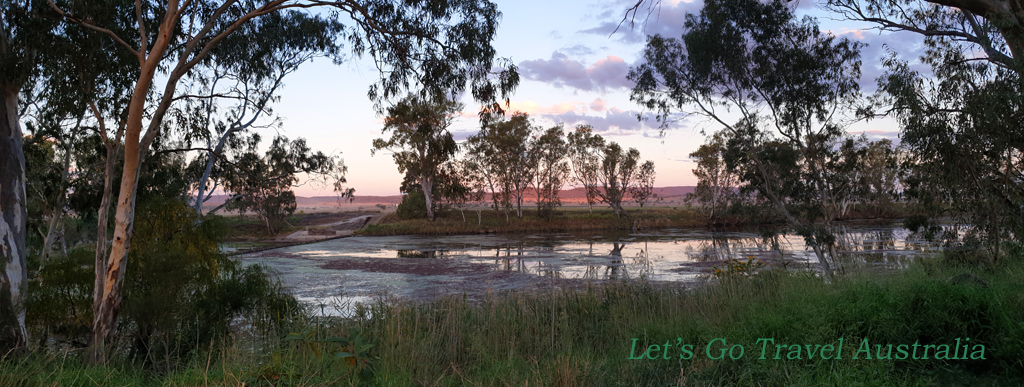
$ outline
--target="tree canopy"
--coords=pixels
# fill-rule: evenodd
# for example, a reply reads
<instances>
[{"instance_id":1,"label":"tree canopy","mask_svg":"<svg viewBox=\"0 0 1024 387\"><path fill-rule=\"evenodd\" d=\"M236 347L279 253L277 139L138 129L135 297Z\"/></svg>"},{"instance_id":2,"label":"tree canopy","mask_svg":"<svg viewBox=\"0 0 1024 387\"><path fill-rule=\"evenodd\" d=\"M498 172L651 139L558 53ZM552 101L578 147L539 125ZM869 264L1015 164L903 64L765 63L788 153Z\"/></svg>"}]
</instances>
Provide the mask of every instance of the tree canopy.
<instances>
[{"instance_id":1,"label":"tree canopy","mask_svg":"<svg viewBox=\"0 0 1024 387\"><path fill-rule=\"evenodd\" d=\"M749 172L739 177L769 199L790 224L805 236L817 253L824 272L831 273L823 250L831 245L830 224L837 216L844 189L839 181L844 177L828 167L844 158L839 145L846 140L845 126L859 95L857 82L860 76L859 43L821 32L816 21L810 18L799 19L783 1L712 1L706 2L699 15L687 14L682 39L650 36L644 51L645 62L630 71L628 78L636 82L630 99L657 113L657 119L665 125L678 115L703 117L728 130L732 138L729 142L737 161L750 166ZM810 212L796 213L798 208L814 209Z\"/></svg>"},{"instance_id":2,"label":"tree canopy","mask_svg":"<svg viewBox=\"0 0 1024 387\"><path fill-rule=\"evenodd\" d=\"M454 118L464 106L460 103L446 99L433 101L415 95L411 95L389 108L382 133L391 132L391 138L374 140L371 154L381 150L390 150L399 172L415 178L424 194L426 209L426 216L429 220L434 221L434 206L433 202L434 191L442 166L453 158L458 150L458 146L448 129Z\"/></svg>"},{"instance_id":3,"label":"tree canopy","mask_svg":"<svg viewBox=\"0 0 1024 387\"><path fill-rule=\"evenodd\" d=\"M420 89L424 95L457 95L468 90L476 100L490 104L508 96L519 82L514 65L496 56L491 44L501 14L492 2L480 0L413 2L378 0L332 2L284 0L192 0L186 1L86 2L23 2L4 9L4 36L0 49L12 57L35 51L30 45L9 46L8 42L40 42L21 38L22 29L10 29L9 16L49 14L50 18L25 18L68 26L54 31L83 31L102 38L105 53L133 58L131 69L119 73L126 78L123 108L96 119L115 123L117 134L108 144L108 161L124 149L112 244L105 264L97 266L93 361L104 361L104 344L114 328L121 298L120 291L133 229L134 211L142 164L169 128L182 130L185 141L211 139L210 119L192 119L187 116L211 111L200 102L189 106L188 100L222 97L213 85L220 72L253 78L242 83L262 90L243 99L254 103L232 117L218 134L223 138L233 123L242 126L245 109L262 110L274 87L259 86L264 79L274 85L290 64L314 51L342 60L341 49L355 56L371 56L382 76L366 93L381 111L386 102L409 89ZM7 103L15 101L23 83L5 85ZM252 45L250 36L270 33L276 38ZM0 165L4 171L25 163L15 158ZM17 112L4 111L5 122L17 122ZM208 145L208 160L223 155ZM24 67L31 61L19 59L4 62ZM20 143L12 145L10 155L21 156ZM2 190L14 192L19 184L4 184ZM303 11L314 7L325 9L318 13ZM193 122L199 125L167 125L171 123ZM115 170L107 167L108 176Z\"/></svg>"}]
</instances>

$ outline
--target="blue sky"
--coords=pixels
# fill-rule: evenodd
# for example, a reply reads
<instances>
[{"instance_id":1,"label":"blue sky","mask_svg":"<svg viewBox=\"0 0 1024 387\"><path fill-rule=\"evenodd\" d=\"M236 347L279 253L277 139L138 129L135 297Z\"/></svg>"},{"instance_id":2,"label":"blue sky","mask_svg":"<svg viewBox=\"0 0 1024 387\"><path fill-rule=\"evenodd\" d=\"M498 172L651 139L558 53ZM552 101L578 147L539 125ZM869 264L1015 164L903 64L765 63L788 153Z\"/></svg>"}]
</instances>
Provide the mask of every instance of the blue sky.
<instances>
[{"instance_id":1,"label":"blue sky","mask_svg":"<svg viewBox=\"0 0 1024 387\"><path fill-rule=\"evenodd\" d=\"M704 142L700 129L711 132L719 129L714 124L697 120L683 121L662 134L655 121L638 122L635 117L641 108L628 100L631 85L624 77L640 56L646 34L681 35L684 14L700 12L701 2L667 1L652 13L646 25L631 29L625 24L616 34L611 33L632 1L497 1L503 16L494 44L500 57L509 57L519 66L522 82L512 100L512 109L528 112L539 126L549 127L563 121L568 129L579 123L589 123L607 139L639 150L643 159L652 159L656 163L657 186L696 185L691 169L695 166L686 156ZM366 95L368 85L377 79L378 73L369 60L365 58L337 65L323 59L308 63L287 78L275 111L284 119L281 133L291 137L305 137L315 149L342 155L349 169L348 180L358 195L396 195L402 178L387 151L370 156L371 141L381 136L383 118L376 115ZM863 29L866 25L831 20L810 1L803 0L797 11L819 18L823 30L868 43L863 51L862 86L869 92L874 90L875 79L883 71L878 67L886 45L908 60L920 56L921 38L911 33L885 34ZM459 140L473 134L479 129L474 113L478 106L466 98L466 115L450 128ZM882 119L850 128L874 138L895 138L896 125ZM332 195L329 189L319 190L314 186L305 186L295 190L299 196Z\"/></svg>"}]
</instances>

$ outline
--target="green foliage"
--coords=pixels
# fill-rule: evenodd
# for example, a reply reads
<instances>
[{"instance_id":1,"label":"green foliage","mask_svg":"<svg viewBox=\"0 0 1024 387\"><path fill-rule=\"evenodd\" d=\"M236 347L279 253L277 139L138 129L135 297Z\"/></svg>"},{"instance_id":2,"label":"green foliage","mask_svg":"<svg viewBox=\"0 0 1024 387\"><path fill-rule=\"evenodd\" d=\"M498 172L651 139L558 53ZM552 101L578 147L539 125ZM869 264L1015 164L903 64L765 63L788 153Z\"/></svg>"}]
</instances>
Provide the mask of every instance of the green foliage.
<instances>
[{"instance_id":1,"label":"green foliage","mask_svg":"<svg viewBox=\"0 0 1024 387\"><path fill-rule=\"evenodd\" d=\"M736 191L740 185L735 168L729 168L726 162L725 157L727 151L726 144L730 132L722 130L706 138L705 142L695 151L689 154L690 158L696 161L697 167L692 171L698 182L693 193L687 195L686 202L694 204L710 221L714 221L721 217L730 204L737 202L740 198Z\"/></svg>"},{"instance_id":2,"label":"green foliage","mask_svg":"<svg viewBox=\"0 0 1024 387\"><path fill-rule=\"evenodd\" d=\"M217 243L224 230L217 218L200 221L197 214L183 202L166 199L141 203L135 227L136 238L129 255L123 307L122 331L131 339L129 357L147 362L168 357L179 358L205 348L213 342L227 339L230 327L236 318L244 317L266 329L279 329L298 308L296 301L271 279L264 269L258 266L241 267L221 253Z\"/></svg>"},{"instance_id":3,"label":"green foliage","mask_svg":"<svg viewBox=\"0 0 1024 387\"><path fill-rule=\"evenodd\" d=\"M639 166L635 185L629 188L629 195L640 207L644 207L650 200L657 199L657 194L654 193L654 187L656 176L654 161L648 160Z\"/></svg>"},{"instance_id":4,"label":"green foliage","mask_svg":"<svg viewBox=\"0 0 1024 387\"><path fill-rule=\"evenodd\" d=\"M830 243L832 223L843 216L853 199L857 150L845 127L850 124L841 117L854 114L859 97L860 53L861 43L822 32L816 20L810 17L798 19L793 8L781 0L763 2L752 0L708 0L697 15L687 14L683 35L680 39L657 35L649 37L644 52L645 63L631 69L628 78L636 83L630 99L655 112L664 129L676 121L674 114L701 116L730 132L725 159L730 169L736 170L746 192L757 192L762 199L771 202L792 227L805 235L807 244L812 246L824 273L832 274L829 264L834 248ZM734 109L741 114L737 119L723 114Z\"/></svg>"},{"instance_id":5,"label":"green foliage","mask_svg":"<svg viewBox=\"0 0 1024 387\"><path fill-rule=\"evenodd\" d=\"M605 145L605 140L600 135L593 133L593 128L588 125L578 125L573 132L567 133L568 157L572 167L574 183L584 188L588 204L591 208L597 201L597 191L599 183L598 174L601 164L601 151Z\"/></svg>"},{"instance_id":6,"label":"green foliage","mask_svg":"<svg viewBox=\"0 0 1024 387\"><path fill-rule=\"evenodd\" d=\"M92 324L93 278L94 255L91 249L77 248L70 251L67 257L54 257L43 265L29 284L29 291L26 303L26 325L33 328L33 337L37 338L40 345L44 347L51 336L57 343L65 343L75 346L84 346L86 342L83 337L91 331Z\"/></svg>"},{"instance_id":7,"label":"green foliage","mask_svg":"<svg viewBox=\"0 0 1024 387\"><path fill-rule=\"evenodd\" d=\"M282 136L276 136L264 156L258 155L254 149L259 137L253 140L250 150L238 155L233 162L236 170L226 179L225 189L235 194L235 199L228 204L227 209L254 212L263 220L269 235L275 235L297 207L294 193L291 189L298 181L298 174L303 173L334 180L336 189L340 189L340 184L345 182L344 175L347 169L338 156L329 156L321 152L313 152L302 138L291 141ZM352 195L350 190L344 195Z\"/></svg>"},{"instance_id":8,"label":"green foliage","mask_svg":"<svg viewBox=\"0 0 1024 387\"><path fill-rule=\"evenodd\" d=\"M199 219L195 212L182 202L171 199L156 199L140 204L135 229L137 238L133 244L125 277L125 294L119 331L125 336L122 342L128 359L148 364L159 364L171 368L215 344L221 346L229 342L229 335L240 325L257 335L278 336L301 309L297 301L286 292L264 267L256 265L242 267L219 252L218 240L224 229L218 218ZM28 325L39 332L39 341L53 339L56 343L85 346L92 323L93 253L91 249L73 249L66 258L56 258L43 265L31 286L28 298Z\"/></svg>"},{"instance_id":9,"label":"green foliage","mask_svg":"<svg viewBox=\"0 0 1024 387\"><path fill-rule=\"evenodd\" d=\"M404 219L413 219L426 218L427 214L425 196L422 190L417 189L410 192L403 196L402 202L398 206L396 212L399 218Z\"/></svg>"},{"instance_id":10,"label":"green foliage","mask_svg":"<svg viewBox=\"0 0 1024 387\"><path fill-rule=\"evenodd\" d=\"M570 170L566 155L569 150L569 146L564 135L562 126L558 125L545 131L532 143L534 157L537 167L534 186L537 196L538 214L543 218L550 219L554 214L554 210L562 204L559 198L559 192L567 181Z\"/></svg>"},{"instance_id":11,"label":"green foliage","mask_svg":"<svg viewBox=\"0 0 1024 387\"><path fill-rule=\"evenodd\" d=\"M43 235L48 231L48 221L50 217L57 216L62 211L59 207L65 194L62 174L63 164L58 143L37 130L35 125L28 125L29 132L36 132L36 135L25 137L22 144L25 160L27 191L31 193L27 197L26 208L31 216L27 219L27 227L31 230L38 230L42 232L31 232L26 236L28 247L33 250L39 250L43 244Z\"/></svg>"},{"instance_id":12,"label":"green foliage","mask_svg":"<svg viewBox=\"0 0 1024 387\"><path fill-rule=\"evenodd\" d=\"M966 231L969 237L981 240L995 261L999 258L1003 242L1008 239L1019 240L1024 230L1021 219L1024 202L1024 185L1018 177L1024 165L1020 156L1024 150L1019 140L1024 134L1024 83L1019 73L986 62L970 60L972 53L961 45L948 39L933 38L926 40L927 50L922 60L932 68L935 78L927 78L913 69L906 61L891 55L884 63L888 71L879 81L882 99L893 110L903 129L901 140L910 155L904 161L906 195L917 202L922 213L932 217L952 216L970 226Z\"/></svg>"},{"instance_id":13,"label":"green foliage","mask_svg":"<svg viewBox=\"0 0 1024 387\"><path fill-rule=\"evenodd\" d=\"M375 343L361 330L354 326L350 326L347 335L322 338L317 337L322 333L317 330L309 330L302 332L291 332L284 338L284 342L293 342L297 344L303 349L312 353L319 361L325 354L351 368L350 372L362 384L370 384L374 377L373 363L380 359L370 353ZM274 379L273 375L263 379Z\"/></svg>"},{"instance_id":14,"label":"green foliage","mask_svg":"<svg viewBox=\"0 0 1024 387\"><path fill-rule=\"evenodd\" d=\"M383 133L391 132L391 137L387 139L380 138L374 140L371 155L381 150L390 150L400 173L404 173L403 192L412 192L404 188L409 181L417 184L424 193L426 216L429 220L434 220L435 198L440 196L453 195L453 192L435 192L435 190L444 191L440 186L450 187L450 184L442 184L442 180L450 183L450 163L458 150L458 146L448 129L457 113L463 108L463 104L447 99L436 101L410 95L388 109Z\"/></svg>"},{"instance_id":15,"label":"green foliage","mask_svg":"<svg viewBox=\"0 0 1024 387\"><path fill-rule=\"evenodd\" d=\"M522 217L522 208L525 192L533 180L536 170L536 164L531 150L530 138L539 130L533 124L527 113L517 112L510 117L493 117L487 121L479 133L467 139L465 146L472 169L486 185L486 189L492 193L493 208L497 211L503 211L507 214L514 209L517 217Z\"/></svg>"},{"instance_id":16,"label":"green foliage","mask_svg":"<svg viewBox=\"0 0 1024 387\"><path fill-rule=\"evenodd\" d=\"M618 144L610 141L602 150L603 156L598 170L597 177L601 189L595 191L596 195L605 203L609 204L616 216L621 216L625 214L622 204L631 187L635 186L639 177L640 157L639 151L634 148L624 149Z\"/></svg>"},{"instance_id":17,"label":"green foliage","mask_svg":"<svg viewBox=\"0 0 1024 387\"><path fill-rule=\"evenodd\" d=\"M723 279L727 278L731 278L739 276L752 276L761 268L766 265L752 256L745 261L737 259L730 259L725 261L725 267L720 268L717 266L712 266L712 275L717 278Z\"/></svg>"},{"instance_id":18,"label":"green foliage","mask_svg":"<svg viewBox=\"0 0 1024 387\"><path fill-rule=\"evenodd\" d=\"M0 363L0 385L154 385L264 386L393 385L577 385L600 386L675 385L934 385L939 382L960 385L1019 385L1024 378L1024 325L1024 310L1014 307L1024 299L1020 262L984 271L932 262L916 262L902 272L881 276L876 273L851 273L827 284L811 273L765 270L694 289L639 282L610 283L578 289L494 293L476 302L452 296L427 302L378 301L368 306L356 306L356 314L347 318L308 319L273 350L263 352L247 350L258 343L240 343L181 368L158 374L141 372L140 366L84 367L72 356L41 356ZM863 338L880 345L952 343L967 338L986 347L986 360L852 360L852 355ZM771 346L765 360L760 360L760 338L773 338L776 344L836 344L840 337L844 340L843 360L799 359L775 359ZM694 359L629 359L634 338L637 349L676 340L694 345ZM703 349L715 337L746 347L746 354L739 360L708 360Z\"/></svg>"}]
</instances>

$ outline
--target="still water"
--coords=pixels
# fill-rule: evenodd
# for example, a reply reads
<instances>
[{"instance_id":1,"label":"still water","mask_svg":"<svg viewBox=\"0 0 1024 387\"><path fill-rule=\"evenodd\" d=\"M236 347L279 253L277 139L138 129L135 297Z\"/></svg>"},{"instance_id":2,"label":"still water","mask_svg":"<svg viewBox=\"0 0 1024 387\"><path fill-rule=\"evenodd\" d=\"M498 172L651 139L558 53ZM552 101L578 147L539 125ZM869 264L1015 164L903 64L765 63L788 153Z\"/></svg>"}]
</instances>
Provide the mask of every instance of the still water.
<instances>
[{"instance_id":1,"label":"still water","mask_svg":"<svg viewBox=\"0 0 1024 387\"><path fill-rule=\"evenodd\" d=\"M553 286L580 286L597 281L640 279L666 283L692 284L708 274L713 266L723 266L723 260L754 258L764 263L789 269L817 269L817 260L801 236L758 231L713 231L705 229L667 229L640 233L611 233L577 234L561 233L509 235L351 237L236 256L243 264L263 264L278 272L284 285L301 300L314 304L344 300L360 302L384 295L408 299L426 299L449 294L479 297L489 292ZM919 239L905 229L890 225L850 225L842 227L838 245L844 264L899 267L914 257L935 253L940 247Z\"/></svg>"}]
</instances>

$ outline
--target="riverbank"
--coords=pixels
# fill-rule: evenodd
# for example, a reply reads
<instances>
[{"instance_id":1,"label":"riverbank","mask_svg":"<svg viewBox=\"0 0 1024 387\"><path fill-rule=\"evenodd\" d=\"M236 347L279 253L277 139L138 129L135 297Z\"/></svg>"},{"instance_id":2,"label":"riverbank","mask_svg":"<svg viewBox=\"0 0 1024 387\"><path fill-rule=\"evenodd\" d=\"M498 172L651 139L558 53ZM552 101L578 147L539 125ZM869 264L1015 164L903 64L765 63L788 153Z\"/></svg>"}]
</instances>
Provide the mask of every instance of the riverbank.
<instances>
[{"instance_id":1,"label":"riverbank","mask_svg":"<svg viewBox=\"0 0 1024 387\"><path fill-rule=\"evenodd\" d=\"M522 218L516 217L514 212L507 214L488 209L452 210L441 212L433 222L423 219L400 219L395 212L387 214L375 223L357 231L354 235L375 236L412 235L463 235L501 233L533 233L603 231L620 230L631 231L676 228L728 228L784 226L784 220L769 209L760 207L737 210L711 221L696 209L688 207L627 208L628 216L617 217L609 208L570 207L559 209L551 218L541 218L535 209L524 209ZM844 221L865 222L889 222L907 216L906 210L900 206L894 206L883 211L862 209L856 207Z\"/></svg>"},{"instance_id":2,"label":"riverbank","mask_svg":"<svg viewBox=\"0 0 1024 387\"><path fill-rule=\"evenodd\" d=\"M293 214L286 219L285 226L278 232L272 235L268 233L264 225L256 217L234 214L224 217L227 231L222 244L222 251L230 256L318 242L350 236L356 231L368 225L378 222L387 213L379 211L323 212Z\"/></svg>"},{"instance_id":3,"label":"riverbank","mask_svg":"<svg viewBox=\"0 0 1024 387\"><path fill-rule=\"evenodd\" d=\"M423 219L401 219L394 213L388 214L375 224L358 231L356 235L375 236L404 235L461 235L499 233L530 233L652 229L669 228L704 227L708 224L697 212L688 209L654 208L644 210L630 209L630 217L617 217L608 209L594 209L592 213L585 207L560 210L549 219L540 217L535 209L525 210L522 218L517 218L514 212L507 215L488 209L459 211L453 210L439 214L433 222Z\"/></svg>"},{"instance_id":4,"label":"riverbank","mask_svg":"<svg viewBox=\"0 0 1024 387\"><path fill-rule=\"evenodd\" d=\"M234 341L169 368L154 370L137 363L115 363L107 367L82 366L83 349L52 353L37 352L26 358L0 363L0 385L246 386L425 385L473 386L536 385L569 386L706 385L1020 385L1024 377L1024 310L1017 307L1024 299L1024 268L1019 257L1010 257L1000 267L968 267L941 260L916 262L902 272L889 274L849 273L829 284L808 272L768 270L752 275L740 273L715 280L712 285L689 289L638 282L615 282L581 289L502 292L475 302L455 296L422 303L385 299L357 308L349 318L317 318L315 310L280 335L286 339L255 340L242 330L233 333Z\"/></svg>"}]
</instances>

